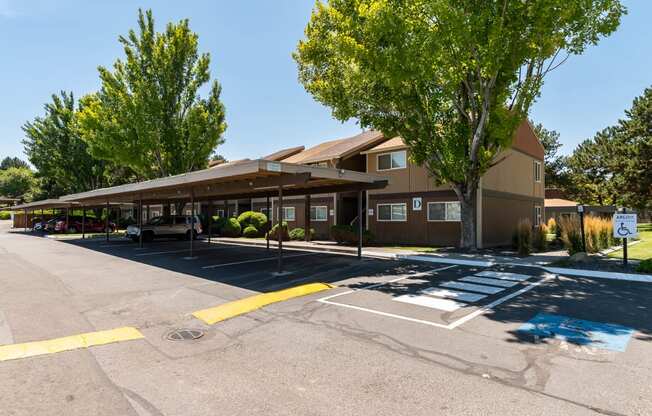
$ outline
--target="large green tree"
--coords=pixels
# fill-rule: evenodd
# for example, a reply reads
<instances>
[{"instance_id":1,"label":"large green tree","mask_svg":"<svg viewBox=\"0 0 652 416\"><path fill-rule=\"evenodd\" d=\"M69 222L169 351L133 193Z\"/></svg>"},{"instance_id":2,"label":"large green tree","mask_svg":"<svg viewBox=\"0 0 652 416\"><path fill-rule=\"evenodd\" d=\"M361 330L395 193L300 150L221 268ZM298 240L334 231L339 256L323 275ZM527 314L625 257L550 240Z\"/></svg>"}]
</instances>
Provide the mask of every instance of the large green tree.
<instances>
[{"instance_id":1,"label":"large green tree","mask_svg":"<svg viewBox=\"0 0 652 416\"><path fill-rule=\"evenodd\" d=\"M220 100L221 87L217 81L213 82L205 99L199 96L199 89L210 81L209 54L198 54L198 36L190 30L188 20L168 24L164 32L156 33L152 13L139 11L138 32L131 30L127 36L118 38L124 49L125 59L118 59L111 70L100 66L101 91L83 99L83 108L79 118L84 140L89 144L91 154L98 158L131 168L141 178L148 179L182 173L206 167L210 156L218 145L223 142L223 134L226 128L224 107Z\"/></svg>"},{"instance_id":2,"label":"large green tree","mask_svg":"<svg viewBox=\"0 0 652 416\"><path fill-rule=\"evenodd\" d=\"M0 164L0 170L4 170L8 169L12 167L25 168L29 168L29 165L24 161L17 157L5 157Z\"/></svg>"},{"instance_id":3,"label":"large green tree","mask_svg":"<svg viewBox=\"0 0 652 416\"><path fill-rule=\"evenodd\" d=\"M21 167L11 167L5 170L0 170L0 195L13 198L18 198L30 200L36 184L33 172L29 168Z\"/></svg>"},{"instance_id":4,"label":"large green tree","mask_svg":"<svg viewBox=\"0 0 652 416\"><path fill-rule=\"evenodd\" d=\"M319 1L294 56L298 64L300 81L317 100L332 108L333 115L340 120L357 119L362 126L376 128L389 137L400 135L410 147L412 160L426 167L436 182L449 184L458 196L462 210L461 247L476 247L476 199L479 179L496 161L498 153L510 146L515 129L527 116L529 108L538 95L546 75L570 55L583 53L585 48L616 29L625 10L617 0L331 0L326 3Z\"/></svg>"},{"instance_id":5,"label":"large green tree","mask_svg":"<svg viewBox=\"0 0 652 416\"><path fill-rule=\"evenodd\" d=\"M559 153L562 146L560 139L560 134L554 130L548 130L540 123L536 124L532 122L533 128L545 151L544 155L545 169L545 182L546 188L553 188L564 189L567 185L568 180L565 170L566 158Z\"/></svg>"},{"instance_id":6,"label":"large green tree","mask_svg":"<svg viewBox=\"0 0 652 416\"><path fill-rule=\"evenodd\" d=\"M107 162L93 158L88 152L88 145L80 138L77 127L77 116L79 109L75 102L73 94L61 91L60 95L52 95L52 101L44 105L45 111L44 115L24 124L23 129L25 136L23 143L29 160L37 170L37 175L42 191L40 197L56 197L66 194L86 191L106 186L115 182L114 172L118 171Z\"/></svg>"}]
</instances>

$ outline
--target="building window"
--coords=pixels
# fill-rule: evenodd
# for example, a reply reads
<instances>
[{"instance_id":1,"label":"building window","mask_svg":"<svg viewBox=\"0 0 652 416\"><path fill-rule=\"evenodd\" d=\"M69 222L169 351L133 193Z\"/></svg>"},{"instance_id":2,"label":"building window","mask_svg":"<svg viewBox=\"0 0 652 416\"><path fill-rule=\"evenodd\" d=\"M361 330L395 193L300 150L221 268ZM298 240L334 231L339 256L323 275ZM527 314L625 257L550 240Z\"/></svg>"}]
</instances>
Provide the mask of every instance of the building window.
<instances>
[{"instance_id":1,"label":"building window","mask_svg":"<svg viewBox=\"0 0 652 416\"><path fill-rule=\"evenodd\" d=\"M397 203L395 204L377 204L378 217L378 221L407 221L407 205L404 203Z\"/></svg>"},{"instance_id":2,"label":"building window","mask_svg":"<svg viewBox=\"0 0 652 416\"><path fill-rule=\"evenodd\" d=\"M222 209L217 209L216 211L216 215L221 218L224 217L224 210Z\"/></svg>"},{"instance_id":3,"label":"building window","mask_svg":"<svg viewBox=\"0 0 652 416\"><path fill-rule=\"evenodd\" d=\"M295 221L295 207L283 207L283 217L282 215L283 220L288 221Z\"/></svg>"},{"instance_id":4,"label":"building window","mask_svg":"<svg viewBox=\"0 0 652 416\"><path fill-rule=\"evenodd\" d=\"M447 221L456 222L461 220L461 210L460 203L455 201L456 202L428 202L428 207L427 220L432 222L433 221Z\"/></svg>"},{"instance_id":5,"label":"building window","mask_svg":"<svg viewBox=\"0 0 652 416\"><path fill-rule=\"evenodd\" d=\"M384 170L401 169L407 167L407 160L406 151L397 151L393 152L384 154L379 154L377 157L377 170L381 171Z\"/></svg>"},{"instance_id":6,"label":"building window","mask_svg":"<svg viewBox=\"0 0 652 416\"><path fill-rule=\"evenodd\" d=\"M310 217L311 221L327 221L328 214L328 210L327 206L311 206L310 209Z\"/></svg>"},{"instance_id":7,"label":"building window","mask_svg":"<svg viewBox=\"0 0 652 416\"><path fill-rule=\"evenodd\" d=\"M534 224L535 226L539 226L542 222L542 207L540 206L535 206L535 213Z\"/></svg>"},{"instance_id":8,"label":"building window","mask_svg":"<svg viewBox=\"0 0 652 416\"><path fill-rule=\"evenodd\" d=\"M535 182L541 182L541 170L542 166L541 162L537 161L534 161L534 176Z\"/></svg>"}]
</instances>

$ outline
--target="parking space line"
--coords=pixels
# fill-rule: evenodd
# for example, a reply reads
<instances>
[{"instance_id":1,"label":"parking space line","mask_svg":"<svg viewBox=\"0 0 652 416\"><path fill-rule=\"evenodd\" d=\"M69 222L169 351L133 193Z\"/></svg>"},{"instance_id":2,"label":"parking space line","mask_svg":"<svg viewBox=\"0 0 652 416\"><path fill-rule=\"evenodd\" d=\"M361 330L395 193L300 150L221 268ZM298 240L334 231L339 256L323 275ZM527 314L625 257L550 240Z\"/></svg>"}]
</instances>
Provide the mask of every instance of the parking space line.
<instances>
[{"instance_id":1,"label":"parking space line","mask_svg":"<svg viewBox=\"0 0 652 416\"><path fill-rule=\"evenodd\" d=\"M467 276L459 280L463 282L476 283L486 285L497 286L507 288L512 287L519 284L519 281L512 281L496 279L474 276Z\"/></svg>"},{"instance_id":2,"label":"parking space line","mask_svg":"<svg viewBox=\"0 0 652 416\"><path fill-rule=\"evenodd\" d=\"M170 250L166 251L150 252L136 254L137 257L151 256L165 254L171 254L187 252L191 250L186 248L187 249ZM196 252L200 251L219 250L226 250L232 247L206 247L204 248L195 248L194 251Z\"/></svg>"},{"instance_id":3,"label":"parking space line","mask_svg":"<svg viewBox=\"0 0 652 416\"><path fill-rule=\"evenodd\" d=\"M443 283L439 286L447 288L459 289L463 291L467 291L476 292L487 294L496 294L506 289L491 286L487 286L456 281L451 281Z\"/></svg>"},{"instance_id":4,"label":"parking space line","mask_svg":"<svg viewBox=\"0 0 652 416\"><path fill-rule=\"evenodd\" d=\"M206 309L195 312L192 315L210 325L256 310L268 305L326 290L333 288L335 286L324 283L312 283L310 284L302 285L278 291L270 292L252 296Z\"/></svg>"},{"instance_id":5,"label":"parking space line","mask_svg":"<svg viewBox=\"0 0 652 416\"><path fill-rule=\"evenodd\" d=\"M0 346L0 362L5 361L49 354L107 344L144 338L141 332L132 327L123 327L121 328L87 333L64 337L48 340Z\"/></svg>"},{"instance_id":6,"label":"parking space line","mask_svg":"<svg viewBox=\"0 0 652 416\"><path fill-rule=\"evenodd\" d=\"M454 300L431 297L424 295L416 295L408 294L399 296L391 300L406 303L441 310L448 312L451 312L466 306L463 304Z\"/></svg>"},{"instance_id":7,"label":"parking space line","mask_svg":"<svg viewBox=\"0 0 652 416\"><path fill-rule=\"evenodd\" d=\"M517 281L521 282L527 280L533 276L524 274L520 274L508 272L499 272L491 270L486 270L475 274L475 276L486 277L503 280L510 280Z\"/></svg>"},{"instance_id":8,"label":"parking space line","mask_svg":"<svg viewBox=\"0 0 652 416\"><path fill-rule=\"evenodd\" d=\"M228 266L235 265L251 263L269 261L279 259L275 256L273 257L268 257L260 259L254 259L235 262L225 263L213 265L203 266L202 269L210 269ZM319 254L321 253L316 253L310 252L312 253L305 253L293 255L283 256L283 259L285 259L306 256Z\"/></svg>"},{"instance_id":9,"label":"parking space line","mask_svg":"<svg viewBox=\"0 0 652 416\"><path fill-rule=\"evenodd\" d=\"M436 287L432 287L423 290L422 293L432 296L462 301L463 302L470 302L468 303L476 302L487 297L486 295L479 294L449 289L444 289Z\"/></svg>"}]
</instances>

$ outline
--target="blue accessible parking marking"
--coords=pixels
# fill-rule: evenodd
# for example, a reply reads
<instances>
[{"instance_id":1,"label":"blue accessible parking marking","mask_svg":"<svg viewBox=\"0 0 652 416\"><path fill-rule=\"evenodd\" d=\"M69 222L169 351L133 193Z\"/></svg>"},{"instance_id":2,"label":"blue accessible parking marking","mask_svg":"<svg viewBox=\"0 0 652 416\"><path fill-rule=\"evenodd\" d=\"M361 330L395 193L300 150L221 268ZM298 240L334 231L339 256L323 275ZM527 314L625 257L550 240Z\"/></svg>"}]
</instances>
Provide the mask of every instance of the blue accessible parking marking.
<instances>
[{"instance_id":1,"label":"blue accessible parking marking","mask_svg":"<svg viewBox=\"0 0 652 416\"><path fill-rule=\"evenodd\" d=\"M633 329L620 325L595 322L562 316L543 313L539 313L527 323L521 326L518 331L545 338L558 338L574 344L596 348L622 352L626 350L629 341L633 332Z\"/></svg>"}]
</instances>

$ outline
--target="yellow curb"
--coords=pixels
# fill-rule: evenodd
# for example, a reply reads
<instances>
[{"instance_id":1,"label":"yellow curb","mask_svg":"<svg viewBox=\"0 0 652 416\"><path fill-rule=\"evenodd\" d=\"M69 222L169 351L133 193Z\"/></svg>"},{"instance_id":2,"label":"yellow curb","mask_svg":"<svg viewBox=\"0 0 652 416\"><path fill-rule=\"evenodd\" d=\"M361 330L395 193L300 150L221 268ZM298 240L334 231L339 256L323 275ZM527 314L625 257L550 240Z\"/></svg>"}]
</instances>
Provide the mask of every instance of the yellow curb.
<instances>
[{"instance_id":1,"label":"yellow curb","mask_svg":"<svg viewBox=\"0 0 652 416\"><path fill-rule=\"evenodd\" d=\"M115 329L86 333L48 340L0 346L0 361L5 361L49 354L101 345L118 342L144 338L141 332L132 327L124 327Z\"/></svg>"},{"instance_id":2,"label":"yellow curb","mask_svg":"<svg viewBox=\"0 0 652 416\"><path fill-rule=\"evenodd\" d=\"M273 292L265 293L230 302L214 307L194 312L192 315L208 324L214 324L255 310L271 304L333 288L333 285L322 283L313 283Z\"/></svg>"}]
</instances>

